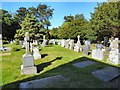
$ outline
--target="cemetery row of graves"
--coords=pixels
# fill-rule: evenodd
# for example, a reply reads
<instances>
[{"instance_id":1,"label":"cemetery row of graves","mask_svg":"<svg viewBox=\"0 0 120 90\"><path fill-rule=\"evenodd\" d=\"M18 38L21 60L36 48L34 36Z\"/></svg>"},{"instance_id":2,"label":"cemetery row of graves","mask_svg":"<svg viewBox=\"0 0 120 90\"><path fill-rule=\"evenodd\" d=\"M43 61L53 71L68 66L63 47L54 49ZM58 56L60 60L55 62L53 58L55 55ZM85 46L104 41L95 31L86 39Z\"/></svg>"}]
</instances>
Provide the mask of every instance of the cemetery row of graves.
<instances>
[{"instance_id":1,"label":"cemetery row of graves","mask_svg":"<svg viewBox=\"0 0 120 90\"><path fill-rule=\"evenodd\" d=\"M60 46L56 48L62 48L63 50L63 51L55 49L53 51L57 51L53 53L52 53L54 58L56 57L57 58L52 61L54 69L55 68L57 68L57 66L59 63L61 61L57 61L63 57L67 56L66 58L66 62L65 60L60 64L71 63L69 62L73 60L73 61L77 60L77 58L81 57L80 59L83 61L72 63L72 66L67 65L65 69L66 71L67 69L70 75L71 71L70 72L69 68L73 67L71 66L78 68L76 72L77 73L84 73L84 76L88 74L87 78L90 74L94 75L91 77L95 80L92 82L90 78L88 78L88 82L94 84L95 82L99 82L99 80L97 81L94 79L95 77L105 82L112 80L120 75L119 71L120 69L116 67L118 67L120 67L120 59L119 42L120 42L118 38L114 38L114 39L110 41L110 45L108 47L107 43L109 42L106 40L108 42L103 42L106 43L103 45L99 42L92 47L93 46L89 40L84 41L84 45L81 45L80 38L79 34L77 37L77 42L75 43L73 39L67 39L57 40L53 39L49 41L52 45L51 47L54 46ZM37 40L35 40L32 42L30 42L29 38L29 34L27 31L25 35L24 41L20 41L20 47L24 48L26 49L22 49L26 52L22 52L20 60L22 61L19 65L17 69L17 70L19 73L20 79L31 77L28 75L41 75L41 72L45 72L44 69L48 67L48 71L51 65L49 64L42 69L44 70L38 70L42 67L37 67L35 64L35 62L42 64L42 60L43 58L45 63L47 60L45 59L50 59L50 57L49 55L52 51L47 50L49 47L47 38L46 40L44 35L43 37L43 41L40 46L43 50L45 48L46 52L44 55L45 57L48 53L49 58L45 58L43 57L39 48L39 44ZM33 81L29 81L32 79L27 79L20 82L15 82L18 84L12 83L16 86L20 88L27 88L25 87L31 88L37 87L41 88L45 88L47 86L52 85L52 86L49 87L53 87L55 86L51 84L57 84L57 83L61 85L61 87L67 87L62 84L62 86L59 82L65 83L66 81L66 77L65 79L64 74L62 75L58 73L58 74L47 76L48 78L38 79L43 77L33 78ZM90 70L85 70L86 72L79 71L79 68L84 70L83 68L91 67L93 65L94 67L94 65L99 62L105 63L105 65L104 64L100 65L100 69L96 70L95 67L90 68ZM2 43L2 39L1 39L0 44L1 44L1 48L0 49L3 53L3 55L8 51L10 52L10 48L8 47L3 47ZM61 56L62 57L58 57L54 56L54 54L56 55L59 53L63 53ZM62 67L60 70L56 71L56 73L61 71L62 70L64 71ZM85 86L86 84L84 81L84 85L81 86L87 87L89 86ZM102 86L100 83L100 86L98 84L98 88ZM68 51L66 54L64 53L66 50ZM58 62L58 64L56 62L54 65L54 61L56 61ZM14 53L19 53L22 51L18 52L17 51ZM7 56L9 59L9 55L4 55ZM3 60L5 60L4 57L5 56L3 56ZM18 80L14 79L12 80L16 81ZM80 82L83 79L79 79ZM70 82L69 79L67 82L71 83ZM3 82L7 84L7 81ZM79 85L79 83L77 87L81 87ZM115 86L116 87L117 86L118 82L117 83ZM77 54L77 57L74 57L74 55L76 56ZM89 57L92 59L91 61L89 58ZM74 80L72 80L76 82L78 81ZM111 85L108 85L108 87L110 86L111 88ZM70 54L72 51L72 55ZM108 66L107 68L106 66L107 64ZM11 82L13 81L9 81L9 83ZM6 69L5 71L2 72L6 72ZM44 84L40 84L43 83L44 81ZM68 60L69 58L70 60L70 61ZM111 67L114 66L116 66L115 67ZM52 74L54 72L53 70ZM46 76L42 76L45 77L47 77ZM8 78L6 77L5 77L6 79ZM30 84L31 82L32 84L32 85ZM105 85L103 87L105 87L106 83ZM12 41L11 44L13 43ZM81 59L84 58L83 60ZM94 71L91 70L93 69ZM90 73L86 73L87 72L88 72ZM25 82L28 81L30 82ZM96 85L95 88L97 85L96 83ZM59 86L58 84L58 86L57 89ZM2 34L1 37L2 38ZM31 53L32 51L32 55Z\"/></svg>"}]
</instances>

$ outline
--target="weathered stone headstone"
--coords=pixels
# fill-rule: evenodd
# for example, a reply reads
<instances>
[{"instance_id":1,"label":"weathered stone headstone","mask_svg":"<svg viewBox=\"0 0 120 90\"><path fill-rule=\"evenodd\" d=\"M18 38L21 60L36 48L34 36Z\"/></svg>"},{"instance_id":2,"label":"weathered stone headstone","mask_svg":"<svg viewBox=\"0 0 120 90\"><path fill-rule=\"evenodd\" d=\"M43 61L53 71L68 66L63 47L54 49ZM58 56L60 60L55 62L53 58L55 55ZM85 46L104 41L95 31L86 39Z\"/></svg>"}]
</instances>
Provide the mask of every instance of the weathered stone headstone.
<instances>
[{"instance_id":1,"label":"weathered stone headstone","mask_svg":"<svg viewBox=\"0 0 120 90\"><path fill-rule=\"evenodd\" d=\"M75 43L74 51L78 52L82 51L82 49L80 41L80 36L79 35L77 36L78 40L76 44Z\"/></svg>"},{"instance_id":2,"label":"weathered stone headstone","mask_svg":"<svg viewBox=\"0 0 120 90\"><path fill-rule=\"evenodd\" d=\"M92 58L99 59L99 60L103 60L104 58L104 52L103 51L99 49L94 49L96 50L92 50Z\"/></svg>"},{"instance_id":3,"label":"weathered stone headstone","mask_svg":"<svg viewBox=\"0 0 120 90\"><path fill-rule=\"evenodd\" d=\"M33 55L35 60L41 59L41 57L40 53L38 49L38 47L34 47L33 50Z\"/></svg>"},{"instance_id":4,"label":"weathered stone headstone","mask_svg":"<svg viewBox=\"0 0 120 90\"><path fill-rule=\"evenodd\" d=\"M108 44L109 40L107 36L105 36L104 39L104 46L108 46Z\"/></svg>"},{"instance_id":5,"label":"weathered stone headstone","mask_svg":"<svg viewBox=\"0 0 120 90\"><path fill-rule=\"evenodd\" d=\"M65 47L65 40L63 40L65 39L61 40L61 46L64 47Z\"/></svg>"},{"instance_id":6,"label":"weathered stone headstone","mask_svg":"<svg viewBox=\"0 0 120 90\"><path fill-rule=\"evenodd\" d=\"M90 50L90 41L86 40L85 43L84 50L83 48L83 53L86 55L88 55L88 53Z\"/></svg>"},{"instance_id":7,"label":"weathered stone headstone","mask_svg":"<svg viewBox=\"0 0 120 90\"><path fill-rule=\"evenodd\" d=\"M69 49L73 50L74 48L74 40L70 40L69 44L69 46L70 44Z\"/></svg>"},{"instance_id":8,"label":"weathered stone headstone","mask_svg":"<svg viewBox=\"0 0 120 90\"><path fill-rule=\"evenodd\" d=\"M72 65L79 68L83 68L87 66L95 64L95 62L91 61L81 61L83 62L79 62Z\"/></svg>"},{"instance_id":9,"label":"weathered stone headstone","mask_svg":"<svg viewBox=\"0 0 120 90\"><path fill-rule=\"evenodd\" d=\"M65 48L69 48L69 40L65 40Z\"/></svg>"},{"instance_id":10,"label":"weathered stone headstone","mask_svg":"<svg viewBox=\"0 0 120 90\"><path fill-rule=\"evenodd\" d=\"M34 65L34 61L33 57L30 53L29 42L28 43L29 39L29 33L27 32L26 31L25 36L26 50L26 52L23 56L23 65L21 65L21 73L22 75L35 74L37 73L37 69Z\"/></svg>"},{"instance_id":11,"label":"weathered stone headstone","mask_svg":"<svg viewBox=\"0 0 120 90\"><path fill-rule=\"evenodd\" d=\"M55 45L56 45L56 43L55 39L53 39L52 44Z\"/></svg>"},{"instance_id":12,"label":"weathered stone headstone","mask_svg":"<svg viewBox=\"0 0 120 90\"><path fill-rule=\"evenodd\" d=\"M111 67L110 66L105 68L104 68L100 70L93 71L92 74L96 76L98 78L99 78L104 81L109 81L115 78L120 75L120 69L119 68Z\"/></svg>"},{"instance_id":13,"label":"weathered stone headstone","mask_svg":"<svg viewBox=\"0 0 120 90\"><path fill-rule=\"evenodd\" d=\"M4 49L2 45L2 34L0 34L0 51L4 51Z\"/></svg>"},{"instance_id":14,"label":"weathered stone headstone","mask_svg":"<svg viewBox=\"0 0 120 90\"><path fill-rule=\"evenodd\" d=\"M47 40L45 39L45 35L43 35L43 41L41 45L42 47L43 45L43 47L47 45Z\"/></svg>"},{"instance_id":15,"label":"weathered stone headstone","mask_svg":"<svg viewBox=\"0 0 120 90\"><path fill-rule=\"evenodd\" d=\"M114 38L116 39L112 41L111 44L111 52L110 50L109 55L107 61L113 64L120 64L120 58L119 45L119 39L118 38Z\"/></svg>"},{"instance_id":16,"label":"weathered stone headstone","mask_svg":"<svg viewBox=\"0 0 120 90\"><path fill-rule=\"evenodd\" d=\"M53 88L56 84L57 86L60 82L64 82L65 80L63 76L61 75L55 75L57 76L53 76L40 79L26 82L21 83L19 89L20 87L20 90L24 89L25 90L31 89L34 90L36 87L37 89L44 88Z\"/></svg>"}]
</instances>

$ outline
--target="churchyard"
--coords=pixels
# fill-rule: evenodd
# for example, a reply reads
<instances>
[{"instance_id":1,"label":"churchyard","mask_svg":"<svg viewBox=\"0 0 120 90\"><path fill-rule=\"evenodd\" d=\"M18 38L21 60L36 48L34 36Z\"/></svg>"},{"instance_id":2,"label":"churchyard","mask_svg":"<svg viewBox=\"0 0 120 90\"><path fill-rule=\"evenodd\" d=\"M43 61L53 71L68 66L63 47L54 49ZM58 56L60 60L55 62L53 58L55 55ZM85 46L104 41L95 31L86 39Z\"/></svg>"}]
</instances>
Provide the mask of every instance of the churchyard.
<instances>
[{"instance_id":1,"label":"churchyard","mask_svg":"<svg viewBox=\"0 0 120 90\"><path fill-rule=\"evenodd\" d=\"M47 88L67 88L69 89L74 88L81 89L79 88L85 89L89 89L93 88L97 89L114 90L120 90L120 31L118 7L120 4L120 2L115 2L111 3L111 0L108 0L108 2L98 3L92 3L90 4L86 2L84 3L80 2L74 3L63 2L54 4L54 3L49 4L36 2L31 4L22 2L18 3L11 2L11 4L6 3L5 2L3 6L7 4L8 7L16 6L17 4L21 6L29 6L27 7L18 7L20 8L14 7L17 11L9 10L4 9L0 9L1 17L0 23L2 23L2 28L0 28L0 45L0 89L5 90L13 89L21 90Z\"/></svg>"},{"instance_id":2,"label":"churchyard","mask_svg":"<svg viewBox=\"0 0 120 90\"><path fill-rule=\"evenodd\" d=\"M2 57L2 80L1 85L3 89L8 88L59 88L117 88L119 87L119 83L120 77L119 78L120 72L120 64L119 64L108 62L108 59L110 51L105 50L105 52L103 49L104 55L102 59L99 51L101 49L95 49L97 48L95 44L90 44L91 43L87 41L84 45L81 45L79 38L81 37L77 36L78 40L75 44L72 39L73 44L74 43L74 47L72 48L71 49L71 44L70 39L65 40L50 40L48 44L44 43L46 42L45 37L43 39L43 43L40 45L36 43L38 47L37 51L35 51L31 52L30 43L26 41L25 41L28 45L28 51L27 48L27 44L24 49L22 45L17 45L14 43L10 44L6 44L2 45L8 48L12 48L9 50L1 51L0 54ZM35 64L31 67L36 67L36 69L29 69L27 68L32 66L27 66L28 65L30 65L30 61L24 62L24 56L25 53L29 53L32 55L29 57L34 56L34 52L39 53L34 57L33 64ZM93 50L98 50L96 53L97 56L93 57ZM21 64L25 63L26 66L26 67L25 68L21 68ZM89 45L89 50L88 50L84 50L87 44ZM35 46L31 49L36 48L35 43L33 41L32 45ZM76 48L78 44L79 45L78 48ZM88 51L89 51L89 54L88 55ZM34 58L38 57L37 58L37 59Z\"/></svg>"}]
</instances>

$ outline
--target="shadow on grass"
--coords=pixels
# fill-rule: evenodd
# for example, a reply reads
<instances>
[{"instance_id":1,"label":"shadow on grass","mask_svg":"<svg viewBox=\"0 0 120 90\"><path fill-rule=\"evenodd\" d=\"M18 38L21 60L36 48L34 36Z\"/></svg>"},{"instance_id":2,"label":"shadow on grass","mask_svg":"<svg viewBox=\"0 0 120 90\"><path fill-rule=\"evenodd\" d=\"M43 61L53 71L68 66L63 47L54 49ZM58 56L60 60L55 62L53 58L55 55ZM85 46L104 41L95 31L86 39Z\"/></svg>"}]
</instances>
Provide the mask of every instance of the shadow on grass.
<instances>
[{"instance_id":1,"label":"shadow on grass","mask_svg":"<svg viewBox=\"0 0 120 90\"><path fill-rule=\"evenodd\" d=\"M86 67L86 68L79 69L71 65L78 62L79 62L88 60L93 61L95 60L90 58L84 57L80 57L82 58L78 58L74 60L67 62L69 63L61 64L61 65L46 72L39 75L36 75L32 77L26 78L25 79L10 83L3 86L2 85L2 90L6 90L10 89L12 90L13 87L13 90L16 89L18 90L19 88L19 84L25 82L29 81L43 78L56 75L60 74L67 78L71 78L72 80L72 82L68 80L69 81L62 82L63 86L61 86L61 88L65 88L64 84L65 85L69 88L69 87L73 86L77 88L82 88L82 86L84 87L86 87L84 86L89 87L88 80L91 85L92 82L93 86L95 86L97 89L97 86L93 84L96 84L99 86L99 84L103 84L107 85L106 84L106 83L101 81L98 79L97 79L93 76L91 74L92 71L96 70L101 68L101 66L104 67L108 66L108 65L95 61L97 63L96 67L95 65ZM52 60L49 62L38 65L37 64L38 73L44 69L46 67L50 65L51 65L51 63L57 60L61 60L62 58L63 57L59 57L55 58L54 60ZM76 85L78 84L74 85L76 83L76 80L75 82L76 79L77 81L77 82L81 83L81 81L84 81L84 83L80 84ZM82 75L84 76L85 74L85 78L82 78L82 79L77 76L81 76ZM75 78L75 80L74 81L74 79ZM100 83L98 84L96 83Z\"/></svg>"},{"instance_id":2,"label":"shadow on grass","mask_svg":"<svg viewBox=\"0 0 120 90\"><path fill-rule=\"evenodd\" d=\"M39 72L41 71L46 67L52 64L52 62L56 61L57 60L61 60L63 58L61 57L57 57L57 58L49 62L43 63L39 65L36 65L37 69L37 73L41 73Z\"/></svg>"},{"instance_id":3,"label":"shadow on grass","mask_svg":"<svg viewBox=\"0 0 120 90\"><path fill-rule=\"evenodd\" d=\"M41 58L45 58L43 57L48 56L48 54L43 54L42 53Z\"/></svg>"}]
</instances>

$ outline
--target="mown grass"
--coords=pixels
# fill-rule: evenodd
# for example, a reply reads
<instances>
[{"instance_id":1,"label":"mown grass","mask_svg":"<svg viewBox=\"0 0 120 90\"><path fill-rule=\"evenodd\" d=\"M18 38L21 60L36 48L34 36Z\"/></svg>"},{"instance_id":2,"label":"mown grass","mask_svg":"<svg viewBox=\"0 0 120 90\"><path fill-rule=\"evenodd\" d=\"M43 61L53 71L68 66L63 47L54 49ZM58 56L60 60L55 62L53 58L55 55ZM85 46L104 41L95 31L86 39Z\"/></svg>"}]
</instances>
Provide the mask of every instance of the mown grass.
<instances>
[{"instance_id":1,"label":"mown grass","mask_svg":"<svg viewBox=\"0 0 120 90\"><path fill-rule=\"evenodd\" d=\"M28 81L31 80L38 79L42 78L59 74L62 74L65 78L65 82L62 82L58 85L53 86L59 88L60 87L65 88L63 87L74 88L96 88L100 87L104 88L109 87L107 88L113 87L108 83L106 83L93 76L91 73L92 71L103 68L107 66L108 66L105 61L105 60L98 62L98 60L94 60L96 63L96 64L80 69L73 66L71 65L74 63L83 61L88 60L93 60L91 57L91 53L89 56L84 57L82 53L83 52L78 53L68 49L62 47L58 45L52 46L54 45L49 45L46 47L39 47L41 55L42 55L42 59L38 60L35 60L35 67L36 65L38 74L36 75L21 75L21 72L20 67L22 64L22 57L25 52L25 49L22 49L21 46L12 44L8 44L7 46L12 48L16 48L20 49L16 51L12 50L11 53L11 55L2 57L2 83L0 86L3 86L3 90L5 88L19 88L19 84L22 82ZM93 44L92 47L93 48L94 48Z\"/></svg>"}]
</instances>

